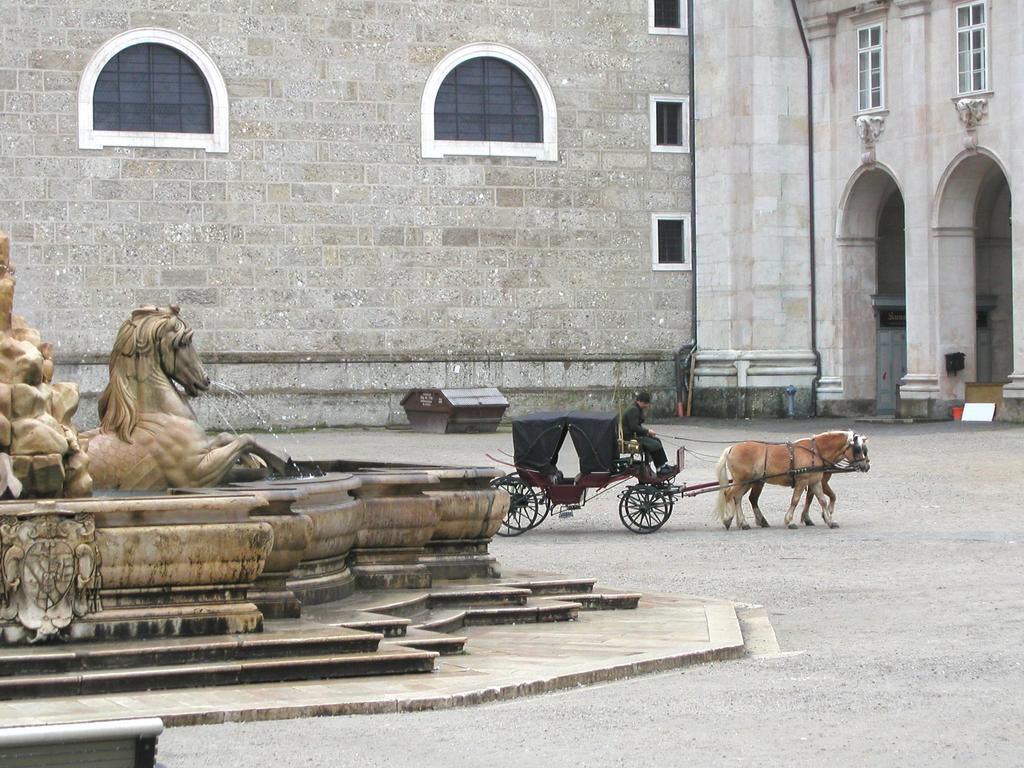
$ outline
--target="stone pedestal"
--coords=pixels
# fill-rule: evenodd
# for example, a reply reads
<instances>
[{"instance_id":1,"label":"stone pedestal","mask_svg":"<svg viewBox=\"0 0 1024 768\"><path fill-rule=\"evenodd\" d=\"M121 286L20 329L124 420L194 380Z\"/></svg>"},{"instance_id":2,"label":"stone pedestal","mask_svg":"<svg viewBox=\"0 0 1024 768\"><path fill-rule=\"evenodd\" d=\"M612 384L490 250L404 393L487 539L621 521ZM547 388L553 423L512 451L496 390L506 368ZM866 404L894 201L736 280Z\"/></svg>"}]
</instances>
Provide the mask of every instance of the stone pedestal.
<instances>
[{"instance_id":1,"label":"stone pedestal","mask_svg":"<svg viewBox=\"0 0 1024 768\"><path fill-rule=\"evenodd\" d=\"M485 487L477 489L427 492L438 501L439 522L420 559L435 578L450 579L475 578L492 578L500 576L497 560L487 552L489 543L496 533L508 508L510 498L506 492ZM448 482L457 483L458 479L450 478ZM468 479L461 479L463 483L472 482Z\"/></svg>"}]
</instances>

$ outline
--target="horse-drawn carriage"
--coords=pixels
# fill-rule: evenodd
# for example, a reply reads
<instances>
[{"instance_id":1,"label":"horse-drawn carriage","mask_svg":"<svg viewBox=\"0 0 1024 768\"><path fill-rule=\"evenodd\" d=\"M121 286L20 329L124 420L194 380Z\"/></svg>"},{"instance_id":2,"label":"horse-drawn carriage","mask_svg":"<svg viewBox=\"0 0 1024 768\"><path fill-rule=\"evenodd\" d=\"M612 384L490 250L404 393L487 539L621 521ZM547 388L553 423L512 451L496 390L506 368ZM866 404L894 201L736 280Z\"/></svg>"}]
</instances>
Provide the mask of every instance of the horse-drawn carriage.
<instances>
[{"instance_id":1,"label":"horse-drawn carriage","mask_svg":"<svg viewBox=\"0 0 1024 768\"><path fill-rule=\"evenodd\" d=\"M568 513L583 506L591 492L599 492L634 478L637 483L626 488L620 496L619 513L623 525L636 533L651 533L661 527L671 516L675 497L683 489L671 483L677 472L659 475L654 471L636 440L623 440L619 418L616 414L596 412L563 412L559 413L538 413L517 418L512 421L515 472L495 480L493 484L506 490L513 499L499 534L507 536L518 535L537 526L557 507ZM558 457L568 437L578 454L580 473L566 478L558 468ZM677 467L681 465L683 454L680 448Z\"/></svg>"},{"instance_id":2,"label":"horse-drawn carriage","mask_svg":"<svg viewBox=\"0 0 1024 768\"><path fill-rule=\"evenodd\" d=\"M512 424L515 471L494 480L491 484L508 492L512 500L498 535L515 536L539 526L555 508L565 517L608 489L635 480L619 493L619 518L626 528L640 534L654 533L669 520L677 497L720 493L716 513L728 529L735 516L740 527L747 528L739 501L749 491L758 525L768 526L756 503L764 483L790 486L794 489L786 524L793 528L792 514L803 493L808 492L801 521L810 526L809 508L812 495L819 500L825 521L831 528L835 497L827 483L830 474L868 470L866 439L850 431L832 431L794 442L778 443L750 441L730 446L722 454L716 469L717 480L694 484L677 484L673 481L684 464L685 447L678 447L676 468L666 475L655 472L639 441L624 439L619 415L600 412L544 412L514 418ZM558 467L558 459L568 437L578 456L580 473L566 478Z\"/></svg>"}]
</instances>

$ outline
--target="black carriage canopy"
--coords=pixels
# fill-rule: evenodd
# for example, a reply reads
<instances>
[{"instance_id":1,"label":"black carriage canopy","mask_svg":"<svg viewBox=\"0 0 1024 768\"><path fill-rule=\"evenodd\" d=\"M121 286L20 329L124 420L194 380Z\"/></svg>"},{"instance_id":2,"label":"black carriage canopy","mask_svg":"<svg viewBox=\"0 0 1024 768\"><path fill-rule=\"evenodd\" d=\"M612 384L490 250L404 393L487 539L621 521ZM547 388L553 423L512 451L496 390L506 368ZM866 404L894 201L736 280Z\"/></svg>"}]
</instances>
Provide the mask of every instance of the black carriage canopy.
<instances>
[{"instance_id":1,"label":"black carriage canopy","mask_svg":"<svg viewBox=\"0 0 1024 768\"><path fill-rule=\"evenodd\" d=\"M593 412L544 412L513 418L512 424L515 465L546 473L555 471L559 452L567 436L570 435L580 461L580 468L582 473L612 472L618 455L618 417L615 413Z\"/></svg>"}]
</instances>

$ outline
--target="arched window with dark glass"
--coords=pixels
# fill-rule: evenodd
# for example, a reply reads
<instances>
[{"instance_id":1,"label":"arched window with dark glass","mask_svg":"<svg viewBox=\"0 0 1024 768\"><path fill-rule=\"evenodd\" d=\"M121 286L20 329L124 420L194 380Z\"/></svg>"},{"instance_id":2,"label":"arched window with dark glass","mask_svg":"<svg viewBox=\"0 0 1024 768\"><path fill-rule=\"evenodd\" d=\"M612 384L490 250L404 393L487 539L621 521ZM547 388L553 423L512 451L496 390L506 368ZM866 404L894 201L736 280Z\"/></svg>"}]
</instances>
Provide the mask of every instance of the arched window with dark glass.
<instances>
[{"instance_id":1,"label":"arched window with dark glass","mask_svg":"<svg viewBox=\"0 0 1024 768\"><path fill-rule=\"evenodd\" d=\"M481 141L538 143L543 141L542 123L543 117L540 101L529 79L517 68L503 59L484 56L467 60L450 71L444 79L434 101L434 133L437 140Z\"/></svg>"},{"instance_id":2,"label":"arched window with dark glass","mask_svg":"<svg viewBox=\"0 0 1024 768\"><path fill-rule=\"evenodd\" d=\"M93 126L94 130L210 134L213 130L212 98L208 84L197 66L189 57L172 47L154 43L141 43L123 49L109 60L98 76L93 96Z\"/></svg>"}]
</instances>

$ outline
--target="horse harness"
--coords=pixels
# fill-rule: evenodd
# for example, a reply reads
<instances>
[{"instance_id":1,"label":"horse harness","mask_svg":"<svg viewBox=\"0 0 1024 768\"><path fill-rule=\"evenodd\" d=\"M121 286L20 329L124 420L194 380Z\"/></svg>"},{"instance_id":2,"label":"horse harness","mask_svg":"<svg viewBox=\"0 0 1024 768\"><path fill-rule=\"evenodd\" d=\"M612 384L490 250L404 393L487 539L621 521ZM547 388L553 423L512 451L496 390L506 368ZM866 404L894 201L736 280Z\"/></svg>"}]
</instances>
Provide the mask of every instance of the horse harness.
<instances>
[{"instance_id":1,"label":"horse harness","mask_svg":"<svg viewBox=\"0 0 1024 768\"><path fill-rule=\"evenodd\" d=\"M814 472L826 472L826 463L818 450L816 439L812 436L810 449L795 445L792 441L787 441L785 445L789 455L789 467L788 471L769 476L767 472L768 455L770 444L765 444L764 464L762 472L761 481L771 478L788 475L788 487L795 487L796 479L798 475ZM812 455L812 464L798 468L795 464L795 447L810 451ZM820 466L813 460L821 459Z\"/></svg>"}]
</instances>

